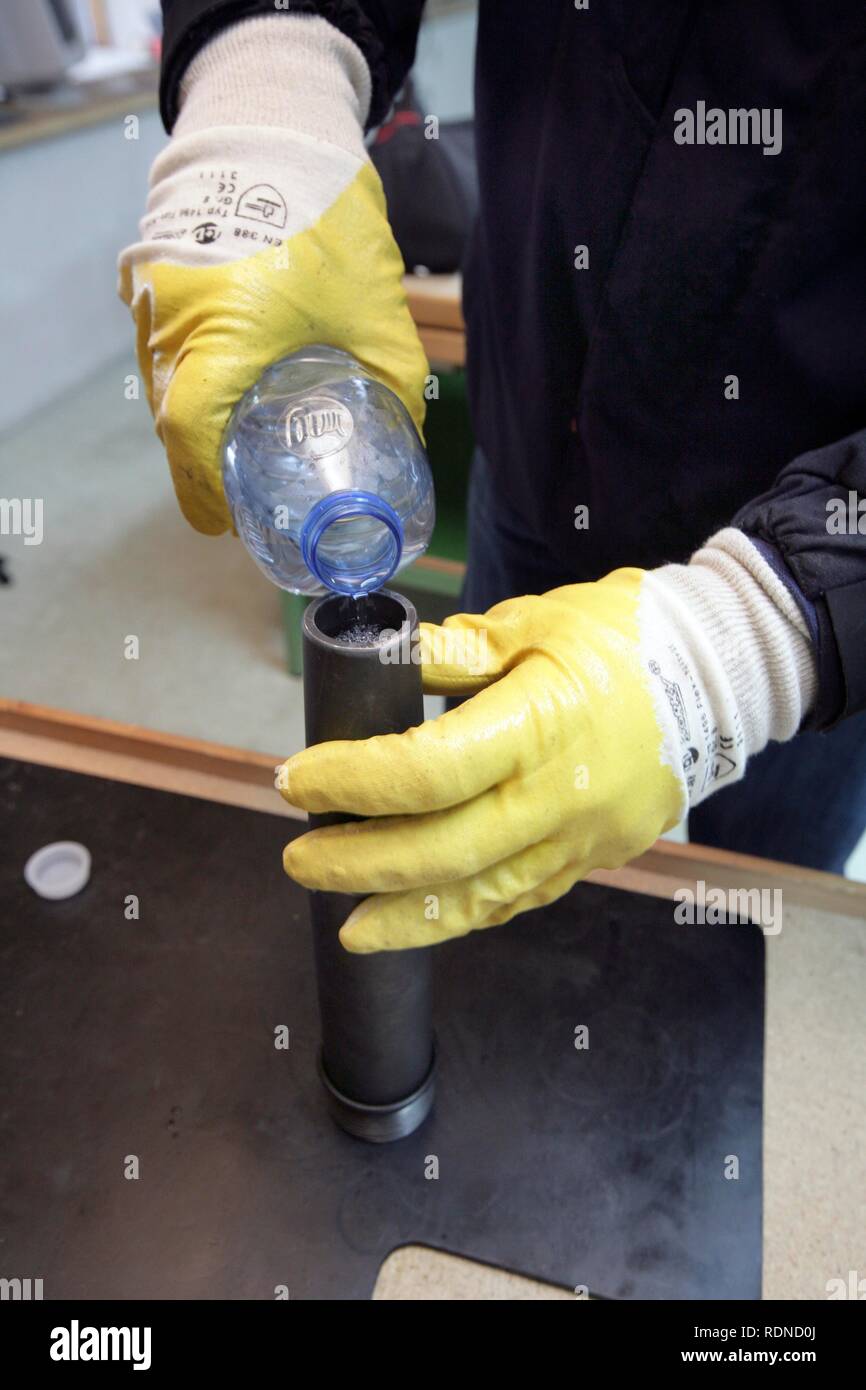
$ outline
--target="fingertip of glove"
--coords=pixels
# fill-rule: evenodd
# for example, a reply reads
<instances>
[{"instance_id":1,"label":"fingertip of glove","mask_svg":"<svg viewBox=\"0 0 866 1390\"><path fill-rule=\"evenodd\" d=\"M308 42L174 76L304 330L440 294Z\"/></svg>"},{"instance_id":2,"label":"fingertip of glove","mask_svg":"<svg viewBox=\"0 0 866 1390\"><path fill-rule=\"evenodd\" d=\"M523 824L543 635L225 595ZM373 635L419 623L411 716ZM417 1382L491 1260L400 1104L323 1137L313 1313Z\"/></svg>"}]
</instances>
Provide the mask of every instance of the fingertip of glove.
<instances>
[{"instance_id":1,"label":"fingertip of glove","mask_svg":"<svg viewBox=\"0 0 866 1390\"><path fill-rule=\"evenodd\" d=\"M340 929L339 936L340 943L348 953L361 955L375 953L382 949L379 945L366 939L358 932L348 930L344 927Z\"/></svg>"},{"instance_id":2,"label":"fingertip of glove","mask_svg":"<svg viewBox=\"0 0 866 1390\"><path fill-rule=\"evenodd\" d=\"M282 861L284 872L290 877L294 879L296 876L294 870L294 842L289 842L284 848L282 857Z\"/></svg>"},{"instance_id":3,"label":"fingertip of glove","mask_svg":"<svg viewBox=\"0 0 866 1390\"><path fill-rule=\"evenodd\" d=\"M380 926L376 918L375 912L371 907L371 899L367 899L356 907L344 923L339 932L340 943L350 954L373 954L384 948Z\"/></svg>"},{"instance_id":4,"label":"fingertip of glove","mask_svg":"<svg viewBox=\"0 0 866 1390\"><path fill-rule=\"evenodd\" d=\"M308 749L293 755L282 764L278 770L277 783L281 796L290 804L310 812L320 811L324 808L319 804L314 789L311 785L309 776L304 773L304 764L308 756Z\"/></svg>"},{"instance_id":5,"label":"fingertip of glove","mask_svg":"<svg viewBox=\"0 0 866 1390\"><path fill-rule=\"evenodd\" d=\"M276 772L275 785L281 797L290 804L295 805L291 776L290 757L277 767Z\"/></svg>"},{"instance_id":6,"label":"fingertip of glove","mask_svg":"<svg viewBox=\"0 0 866 1390\"><path fill-rule=\"evenodd\" d=\"M317 886L310 873L306 855L302 845L301 839L291 841L284 847L282 860L284 872L301 886L312 889Z\"/></svg>"}]
</instances>

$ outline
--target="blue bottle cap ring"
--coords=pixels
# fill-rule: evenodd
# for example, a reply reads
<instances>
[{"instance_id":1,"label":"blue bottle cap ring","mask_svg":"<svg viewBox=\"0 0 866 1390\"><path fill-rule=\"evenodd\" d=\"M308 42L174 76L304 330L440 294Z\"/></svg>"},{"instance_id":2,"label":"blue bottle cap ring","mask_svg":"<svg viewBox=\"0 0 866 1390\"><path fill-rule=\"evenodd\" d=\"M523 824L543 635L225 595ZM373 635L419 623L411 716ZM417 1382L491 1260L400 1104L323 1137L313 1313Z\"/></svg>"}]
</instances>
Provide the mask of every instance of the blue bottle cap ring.
<instances>
[{"instance_id":1,"label":"blue bottle cap ring","mask_svg":"<svg viewBox=\"0 0 866 1390\"><path fill-rule=\"evenodd\" d=\"M397 570L402 554L404 538L402 523L396 511L382 498L375 494L360 490L344 490L331 493L314 504L305 518L300 535L302 557L309 571L326 587L336 592L349 595L358 595L383 586ZM322 553L321 542L331 525L355 518L369 518L379 521L386 528L388 544L374 576L366 566L332 562Z\"/></svg>"}]
</instances>

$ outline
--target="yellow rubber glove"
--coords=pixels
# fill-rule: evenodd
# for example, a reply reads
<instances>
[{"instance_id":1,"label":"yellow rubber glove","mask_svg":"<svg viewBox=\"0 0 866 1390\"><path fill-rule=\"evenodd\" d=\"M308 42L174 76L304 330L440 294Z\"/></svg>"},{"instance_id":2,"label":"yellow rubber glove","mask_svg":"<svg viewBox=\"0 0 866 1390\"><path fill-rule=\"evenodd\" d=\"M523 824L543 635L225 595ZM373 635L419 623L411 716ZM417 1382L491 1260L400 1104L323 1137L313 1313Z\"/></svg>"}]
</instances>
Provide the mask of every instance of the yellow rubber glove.
<instances>
[{"instance_id":1,"label":"yellow rubber glove","mask_svg":"<svg viewBox=\"0 0 866 1390\"><path fill-rule=\"evenodd\" d=\"M138 358L159 437L165 446L179 503L188 521L199 531L216 535L232 525L221 480L221 439L233 405L271 363L312 342L349 351L402 399L420 432L423 424L426 359L405 300L402 259L390 230L380 181L363 148L362 127L369 96L369 75L359 49L323 19L285 15L248 19L224 31L201 51L186 73L182 110L171 143L153 164L150 195L139 241L120 258L120 291L136 320Z\"/></svg>"},{"instance_id":2,"label":"yellow rubber glove","mask_svg":"<svg viewBox=\"0 0 866 1390\"><path fill-rule=\"evenodd\" d=\"M549 903L594 869L619 867L648 847L692 806L743 776L748 756L796 733L816 694L816 661L805 622L787 588L744 534L730 527L718 533L684 565L667 565L656 571L618 570L599 581L503 602L481 616L460 615L420 629L426 691L471 696L463 705L404 734L314 746L284 763L280 785L285 799L312 812L341 812L375 818L311 831L286 846L286 872L310 888L371 895L353 912L339 933L345 948L361 952L425 945L509 920L518 913Z\"/></svg>"},{"instance_id":3,"label":"yellow rubber glove","mask_svg":"<svg viewBox=\"0 0 866 1390\"><path fill-rule=\"evenodd\" d=\"M403 734L315 746L288 760L279 779L284 798L312 812L340 811L380 818L313 830L286 846L283 865L291 876L308 888L375 894L354 911L340 932L344 947L361 952L424 945L507 921L516 914L552 901L595 867L616 868L645 849L682 816L687 798L673 719L661 722L641 647L640 620L641 571L621 570L601 581L501 603L482 616L453 616L440 629L422 625L425 687L429 693L478 694L458 708Z\"/></svg>"}]
</instances>

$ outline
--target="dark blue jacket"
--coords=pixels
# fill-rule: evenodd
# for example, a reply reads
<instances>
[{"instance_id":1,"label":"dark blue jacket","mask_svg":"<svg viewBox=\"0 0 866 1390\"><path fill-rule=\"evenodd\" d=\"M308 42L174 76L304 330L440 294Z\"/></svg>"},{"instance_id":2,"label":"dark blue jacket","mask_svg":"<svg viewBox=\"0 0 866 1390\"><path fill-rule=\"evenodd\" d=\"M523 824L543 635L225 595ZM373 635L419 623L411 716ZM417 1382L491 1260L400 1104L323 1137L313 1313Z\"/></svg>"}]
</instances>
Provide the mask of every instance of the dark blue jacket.
<instances>
[{"instance_id":1,"label":"dark blue jacket","mask_svg":"<svg viewBox=\"0 0 866 1390\"><path fill-rule=\"evenodd\" d=\"M587 11L568 0L480 0L476 108L481 210L464 277L470 385L475 429L502 493L560 572L585 579L626 563L646 567L685 558L715 529L733 522L753 538L795 594L810 624L819 657L820 697L810 724L820 728L866 706L866 10L859 0L591 0ZM412 62L423 0L293 0L288 13L320 13L359 43L375 84L370 124L378 123ZM273 0L163 0L165 24L161 110L170 130L182 71L207 38L241 16L275 12ZM750 120L728 112L766 112L767 139ZM737 124L755 143L719 143ZM575 506L589 505L589 529L574 529ZM843 502L854 527L840 530L833 501ZM707 142L683 143L689 120Z\"/></svg>"}]
</instances>

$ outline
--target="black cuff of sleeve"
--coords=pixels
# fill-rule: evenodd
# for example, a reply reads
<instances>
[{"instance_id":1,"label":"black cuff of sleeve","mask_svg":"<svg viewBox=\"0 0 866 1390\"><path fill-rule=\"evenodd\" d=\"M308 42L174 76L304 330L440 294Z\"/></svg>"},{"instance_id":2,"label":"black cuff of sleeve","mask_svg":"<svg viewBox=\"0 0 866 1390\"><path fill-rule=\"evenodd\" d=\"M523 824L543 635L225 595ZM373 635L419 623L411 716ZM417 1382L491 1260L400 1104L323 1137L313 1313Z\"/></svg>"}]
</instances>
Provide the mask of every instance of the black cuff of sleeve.
<instances>
[{"instance_id":1,"label":"black cuff of sleeve","mask_svg":"<svg viewBox=\"0 0 866 1390\"><path fill-rule=\"evenodd\" d=\"M380 123L390 103L388 75L383 46L372 25L354 0L292 0L288 9L277 8L273 0L188 0L184 3L167 5L163 0L164 25L160 87L160 112L166 131L170 133L178 116L180 83L186 68L203 46L224 29L243 19L263 15L316 15L329 21L359 47L369 67L372 85L371 105L367 123L368 128Z\"/></svg>"},{"instance_id":2,"label":"black cuff of sleeve","mask_svg":"<svg viewBox=\"0 0 866 1390\"><path fill-rule=\"evenodd\" d=\"M827 592L824 602L831 642L838 655L842 693L841 709L835 721L866 708L866 579Z\"/></svg>"},{"instance_id":3,"label":"black cuff of sleeve","mask_svg":"<svg viewBox=\"0 0 866 1390\"><path fill-rule=\"evenodd\" d=\"M832 727L844 717L846 704L844 674L833 625L825 596L811 600L803 593L777 546L762 537L746 532L752 542L793 596L804 618L815 650L818 679L818 690L815 706L803 722L801 730L821 731Z\"/></svg>"},{"instance_id":4,"label":"black cuff of sleeve","mask_svg":"<svg viewBox=\"0 0 866 1390\"><path fill-rule=\"evenodd\" d=\"M843 668L826 597L815 600L815 608L818 621L818 639L816 648L818 668L818 691L815 706L803 724L803 730L825 731L833 727L843 719L847 713L846 688Z\"/></svg>"},{"instance_id":5,"label":"black cuff of sleeve","mask_svg":"<svg viewBox=\"0 0 866 1390\"><path fill-rule=\"evenodd\" d=\"M775 549L804 597L814 605L819 626L817 651L820 688L818 705L809 720L809 728L826 729L845 717L866 709L866 429L796 457L781 471L770 490L745 504L730 523Z\"/></svg>"}]
</instances>

